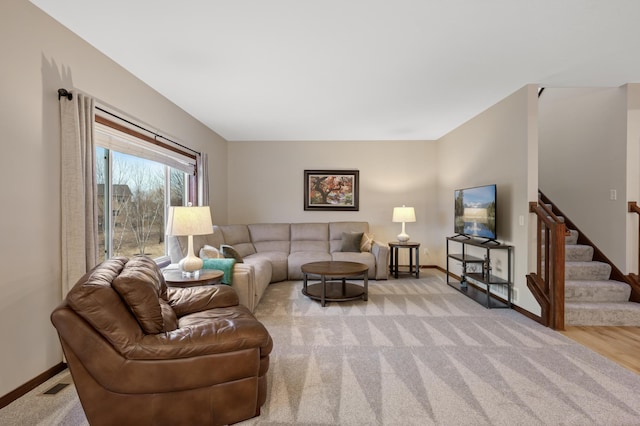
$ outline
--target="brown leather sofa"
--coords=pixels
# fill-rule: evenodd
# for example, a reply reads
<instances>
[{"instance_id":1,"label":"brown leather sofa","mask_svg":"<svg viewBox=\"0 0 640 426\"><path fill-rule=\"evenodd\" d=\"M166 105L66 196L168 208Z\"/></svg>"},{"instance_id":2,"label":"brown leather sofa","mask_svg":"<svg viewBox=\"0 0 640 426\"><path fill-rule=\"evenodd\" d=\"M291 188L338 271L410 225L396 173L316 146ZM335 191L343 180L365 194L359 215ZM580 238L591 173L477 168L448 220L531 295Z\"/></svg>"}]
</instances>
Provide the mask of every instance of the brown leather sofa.
<instances>
[{"instance_id":1,"label":"brown leather sofa","mask_svg":"<svg viewBox=\"0 0 640 426\"><path fill-rule=\"evenodd\" d=\"M272 344L269 333L247 308L238 304L238 296L232 287L222 285L181 288L168 288L160 271L152 260L142 255L130 259L118 257L105 261L81 278L50 317L57 330L82 406L91 425L134 424L139 425L217 425L235 423L258 415L266 397L266 376Z\"/></svg>"}]
</instances>

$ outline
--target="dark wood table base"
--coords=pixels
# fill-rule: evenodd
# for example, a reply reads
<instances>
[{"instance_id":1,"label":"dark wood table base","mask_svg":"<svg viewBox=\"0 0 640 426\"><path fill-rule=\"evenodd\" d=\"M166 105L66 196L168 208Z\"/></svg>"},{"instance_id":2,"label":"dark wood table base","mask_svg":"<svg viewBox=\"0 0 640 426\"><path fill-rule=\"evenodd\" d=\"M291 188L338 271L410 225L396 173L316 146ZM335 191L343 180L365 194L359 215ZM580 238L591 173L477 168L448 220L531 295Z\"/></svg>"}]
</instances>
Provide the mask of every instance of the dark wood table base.
<instances>
[{"instance_id":1,"label":"dark wood table base","mask_svg":"<svg viewBox=\"0 0 640 426\"><path fill-rule=\"evenodd\" d=\"M332 261L326 261L324 262L314 262L302 265L302 270L304 278L302 293L306 296L321 302L321 306L325 307L327 301L347 301L361 298L366 302L368 299L368 268L366 265L354 262ZM363 286L352 283L346 282L346 277L360 276L363 275ZM309 275L320 275L320 283L308 285Z\"/></svg>"}]
</instances>

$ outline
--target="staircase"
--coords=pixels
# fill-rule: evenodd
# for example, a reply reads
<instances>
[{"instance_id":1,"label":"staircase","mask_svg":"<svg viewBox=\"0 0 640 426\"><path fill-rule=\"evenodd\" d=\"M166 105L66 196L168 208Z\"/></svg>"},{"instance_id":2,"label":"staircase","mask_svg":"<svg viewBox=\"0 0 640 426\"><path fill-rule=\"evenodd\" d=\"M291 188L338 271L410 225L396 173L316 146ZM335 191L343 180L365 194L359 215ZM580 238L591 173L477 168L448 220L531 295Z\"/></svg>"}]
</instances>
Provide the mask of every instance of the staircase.
<instances>
[{"instance_id":1,"label":"staircase","mask_svg":"<svg viewBox=\"0 0 640 426\"><path fill-rule=\"evenodd\" d=\"M565 326L640 326L640 303L629 302L631 287L625 282L610 279L612 268L609 263L593 260L594 254L594 246L578 243L579 231L569 229L570 234L565 239Z\"/></svg>"}]
</instances>

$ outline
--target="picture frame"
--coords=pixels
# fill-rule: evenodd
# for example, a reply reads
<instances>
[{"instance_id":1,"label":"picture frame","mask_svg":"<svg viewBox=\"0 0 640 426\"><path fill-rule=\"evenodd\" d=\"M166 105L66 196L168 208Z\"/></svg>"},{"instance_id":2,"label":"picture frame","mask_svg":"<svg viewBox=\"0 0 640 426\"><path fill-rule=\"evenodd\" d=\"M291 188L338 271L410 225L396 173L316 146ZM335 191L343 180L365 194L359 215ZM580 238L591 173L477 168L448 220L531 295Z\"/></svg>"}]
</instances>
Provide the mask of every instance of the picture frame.
<instances>
[{"instance_id":1,"label":"picture frame","mask_svg":"<svg viewBox=\"0 0 640 426\"><path fill-rule=\"evenodd\" d=\"M304 170L304 210L345 211L359 211L359 170Z\"/></svg>"}]
</instances>

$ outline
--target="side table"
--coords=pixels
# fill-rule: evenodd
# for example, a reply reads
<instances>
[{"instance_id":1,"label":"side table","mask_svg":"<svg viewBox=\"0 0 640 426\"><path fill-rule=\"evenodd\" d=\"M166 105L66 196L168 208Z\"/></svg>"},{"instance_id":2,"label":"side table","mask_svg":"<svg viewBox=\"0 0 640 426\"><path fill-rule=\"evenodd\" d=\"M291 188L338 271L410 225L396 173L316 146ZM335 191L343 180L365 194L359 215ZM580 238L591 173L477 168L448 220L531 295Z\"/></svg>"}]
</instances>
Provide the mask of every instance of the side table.
<instances>
[{"instance_id":1,"label":"side table","mask_svg":"<svg viewBox=\"0 0 640 426\"><path fill-rule=\"evenodd\" d=\"M390 273L396 278L398 278L399 271L398 260L398 252L400 248L405 248L409 249L409 274L413 275L417 278L419 278L419 251L420 243L408 241L410 242L389 242L388 244L390 248ZM415 258L415 269L414 266L414 256Z\"/></svg>"},{"instance_id":2,"label":"side table","mask_svg":"<svg viewBox=\"0 0 640 426\"><path fill-rule=\"evenodd\" d=\"M195 286L219 284L224 274L223 271L217 270L200 270L198 275L194 277L183 276L182 271L174 269L169 270L164 270L163 273L167 285L171 287L191 287Z\"/></svg>"}]
</instances>

